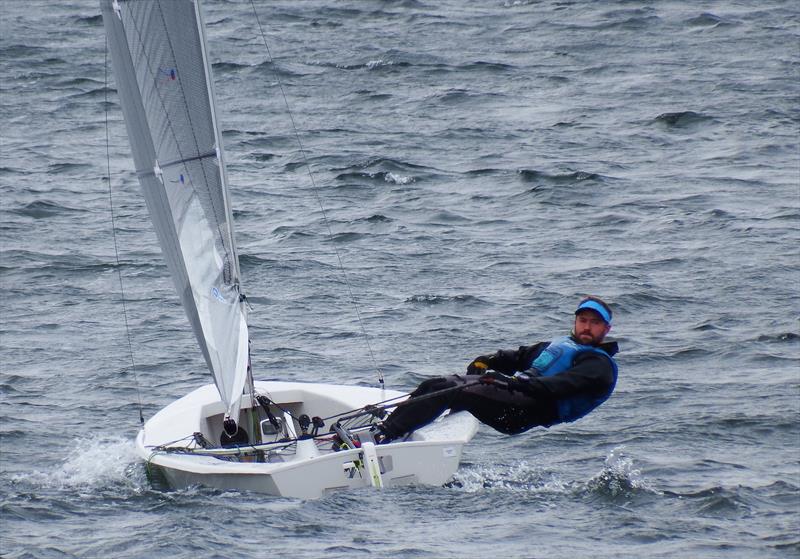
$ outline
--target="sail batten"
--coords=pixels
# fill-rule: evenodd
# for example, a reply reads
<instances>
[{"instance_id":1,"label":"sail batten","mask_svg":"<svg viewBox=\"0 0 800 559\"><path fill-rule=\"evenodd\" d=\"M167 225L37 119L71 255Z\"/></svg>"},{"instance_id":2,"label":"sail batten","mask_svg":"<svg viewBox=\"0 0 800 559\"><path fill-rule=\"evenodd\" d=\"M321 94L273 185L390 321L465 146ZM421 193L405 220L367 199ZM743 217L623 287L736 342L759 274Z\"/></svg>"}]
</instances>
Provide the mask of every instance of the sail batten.
<instances>
[{"instance_id":1,"label":"sail batten","mask_svg":"<svg viewBox=\"0 0 800 559\"><path fill-rule=\"evenodd\" d=\"M214 152L209 152L185 159L176 160L163 163L156 161L156 165L146 170L137 170L136 172L137 176L146 176L152 174L160 174L154 170L157 169L162 169L169 167L183 164L208 158L218 158L218 154L215 150Z\"/></svg>"},{"instance_id":2,"label":"sail batten","mask_svg":"<svg viewBox=\"0 0 800 559\"><path fill-rule=\"evenodd\" d=\"M242 302L238 258L234 242L233 226L220 132L218 128L210 66L206 50L200 7L196 0L100 0L114 71L136 171L160 245L176 288L207 365L212 374L228 414L237 419L248 366L248 335L245 306Z\"/></svg>"}]
</instances>

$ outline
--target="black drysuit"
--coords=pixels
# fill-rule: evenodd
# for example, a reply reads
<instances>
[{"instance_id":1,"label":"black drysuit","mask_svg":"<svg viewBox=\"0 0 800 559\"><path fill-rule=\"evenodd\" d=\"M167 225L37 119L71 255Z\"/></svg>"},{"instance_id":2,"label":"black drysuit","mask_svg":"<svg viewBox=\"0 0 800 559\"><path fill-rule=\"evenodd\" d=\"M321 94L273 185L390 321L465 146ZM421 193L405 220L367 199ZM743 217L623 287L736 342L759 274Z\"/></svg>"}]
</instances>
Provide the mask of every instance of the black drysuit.
<instances>
[{"instance_id":1,"label":"black drysuit","mask_svg":"<svg viewBox=\"0 0 800 559\"><path fill-rule=\"evenodd\" d=\"M613 366L608 358L598 353L590 352L578 354L570 368L552 376L535 376L536 372L529 368L538 355L548 346L550 342L542 342L529 346L522 346L517 350L503 350L482 359L492 370L509 375L519 372L527 372L529 380L512 379L508 387L500 384L474 384L480 377L475 375L455 375L430 379L423 382L411 394L409 399L398 406L384 422L382 429L389 440L400 437L431 422L448 408L452 411L468 411L480 421L503 433L518 434L536 426L550 426L559 422L557 402L561 399L584 395L595 396L606 393L614 382ZM618 351L617 342L607 342L597 346L611 356ZM436 396L431 394L448 388L454 388ZM466 384L473 384L462 389L455 388Z\"/></svg>"}]
</instances>

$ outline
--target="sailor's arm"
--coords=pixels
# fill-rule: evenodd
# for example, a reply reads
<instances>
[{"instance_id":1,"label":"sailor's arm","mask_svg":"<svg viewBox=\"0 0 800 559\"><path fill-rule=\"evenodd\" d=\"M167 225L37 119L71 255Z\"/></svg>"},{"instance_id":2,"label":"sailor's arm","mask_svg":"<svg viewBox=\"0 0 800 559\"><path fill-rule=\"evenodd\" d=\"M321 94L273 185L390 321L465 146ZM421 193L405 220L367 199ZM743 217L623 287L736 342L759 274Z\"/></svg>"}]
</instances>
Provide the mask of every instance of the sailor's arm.
<instances>
[{"instance_id":1,"label":"sailor's arm","mask_svg":"<svg viewBox=\"0 0 800 559\"><path fill-rule=\"evenodd\" d=\"M609 358L598 353L586 353L577 357L572 368L552 376L534 376L534 371L529 371L530 375L526 380L524 376L520 380L520 386L526 392L535 397L558 399L580 395L586 395L593 396L602 394L607 391L614 381L613 367Z\"/></svg>"},{"instance_id":2,"label":"sailor's arm","mask_svg":"<svg viewBox=\"0 0 800 559\"><path fill-rule=\"evenodd\" d=\"M548 342L542 342L529 346L521 346L516 350L499 350L494 354L476 357L470 364L467 370L468 374L482 374L488 370L494 370L508 375L512 375L516 372L523 371L528 368L538 354L549 345Z\"/></svg>"}]
</instances>

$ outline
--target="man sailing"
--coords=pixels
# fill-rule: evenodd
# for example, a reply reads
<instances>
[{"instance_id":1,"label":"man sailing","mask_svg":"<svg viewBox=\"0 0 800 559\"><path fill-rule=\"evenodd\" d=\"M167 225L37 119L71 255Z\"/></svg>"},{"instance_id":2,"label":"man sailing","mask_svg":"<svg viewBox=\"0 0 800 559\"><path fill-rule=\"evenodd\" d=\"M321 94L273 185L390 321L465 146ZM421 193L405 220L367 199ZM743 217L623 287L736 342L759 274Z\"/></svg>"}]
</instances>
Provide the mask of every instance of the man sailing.
<instances>
[{"instance_id":1,"label":"man sailing","mask_svg":"<svg viewBox=\"0 0 800 559\"><path fill-rule=\"evenodd\" d=\"M571 335L513 350L501 350L491 355L479 356L469 364L466 375L454 375L426 380L377 427L376 440L385 443L401 437L431 422L447 409L454 411L467 411L484 423L503 433L518 434L537 426L546 427L579 419L607 400L613 392L617 379L617 365L613 358L618 350L617 342L604 340L611 328L612 312L609 306L599 298L591 296L582 300L576 309Z\"/></svg>"}]
</instances>

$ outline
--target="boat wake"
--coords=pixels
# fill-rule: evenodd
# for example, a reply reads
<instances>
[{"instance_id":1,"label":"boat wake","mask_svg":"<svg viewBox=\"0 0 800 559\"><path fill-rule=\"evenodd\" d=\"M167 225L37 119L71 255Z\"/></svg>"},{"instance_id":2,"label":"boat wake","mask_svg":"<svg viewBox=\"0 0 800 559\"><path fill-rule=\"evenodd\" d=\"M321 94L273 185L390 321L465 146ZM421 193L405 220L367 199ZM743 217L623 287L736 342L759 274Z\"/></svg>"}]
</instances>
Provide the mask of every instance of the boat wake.
<instances>
[{"instance_id":1,"label":"boat wake","mask_svg":"<svg viewBox=\"0 0 800 559\"><path fill-rule=\"evenodd\" d=\"M553 472L549 472L542 468L534 466L525 461L509 465L503 465L481 466L477 465L465 466L456 473L453 480L446 486L461 489L467 492L476 492L497 489L522 492L559 493L564 493L568 491L568 485Z\"/></svg>"},{"instance_id":2,"label":"boat wake","mask_svg":"<svg viewBox=\"0 0 800 559\"><path fill-rule=\"evenodd\" d=\"M555 471L523 461L508 465L465 465L456 474L447 487L460 489L469 492L476 492L488 490L503 490L556 495L585 495L615 499L621 497L626 498L641 493L656 495L661 495L640 472L635 466L632 458L624 453L624 447L620 446L610 451L601 470L587 480L567 480L563 471Z\"/></svg>"},{"instance_id":3,"label":"boat wake","mask_svg":"<svg viewBox=\"0 0 800 559\"><path fill-rule=\"evenodd\" d=\"M98 436L74 440L70 454L59 464L50 468L28 472L12 476L13 482L29 484L43 488L60 489L100 489L124 485L136 490L146 487L148 483L145 470L136 456L133 441L119 437Z\"/></svg>"},{"instance_id":4,"label":"boat wake","mask_svg":"<svg viewBox=\"0 0 800 559\"><path fill-rule=\"evenodd\" d=\"M593 494L612 498L623 497L628 497L641 492L653 494L662 494L653 488L634 465L633 459L624 453L624 446L617 446L606 457L604 468L586 483L585 490Z\"/></svg>"}]
</instances>

